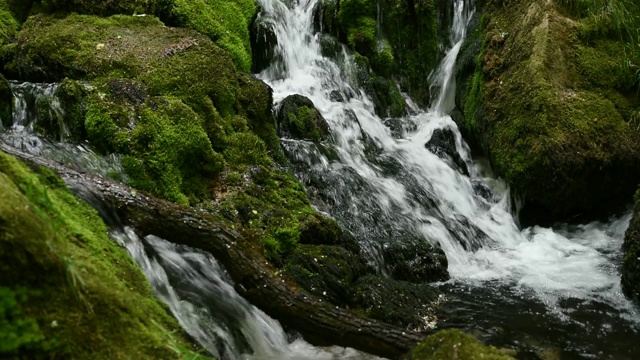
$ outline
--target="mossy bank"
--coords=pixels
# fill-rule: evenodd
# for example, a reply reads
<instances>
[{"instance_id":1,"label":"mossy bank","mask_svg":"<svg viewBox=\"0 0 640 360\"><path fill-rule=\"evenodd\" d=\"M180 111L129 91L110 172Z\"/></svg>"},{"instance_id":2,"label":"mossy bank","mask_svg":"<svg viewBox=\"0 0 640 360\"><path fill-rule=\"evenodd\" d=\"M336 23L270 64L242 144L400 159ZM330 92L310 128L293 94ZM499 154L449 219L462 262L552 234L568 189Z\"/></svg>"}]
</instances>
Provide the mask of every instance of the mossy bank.
<instances>
[{"instance_id":1,"label":"mossy bank","mask_svg":"<svg viewBox=\"0 0 640 360\"><path fill-rule=\"evenodd\" d=\"M600 217L623 207L628 202L640 179L640 137L637 130L638 98L638 77L634 74L640 63L625 32L613 26L609 11L582 12L556 1L486 1L482 13L462 50L458 65L458 88L457 105L464 117L458 117L459 124L489 157L494 168L525 201L521 217L524 224ZM636 17L640 14L634 3L622 1L631 13Z\"/></svg>"},{"instance_id":2,"label":"mossy bank","mask_svg":"<svg viewBox=\"0 0 640 360\"><path fill-rule=\"evenodd\" d=\"M3 275L0 281L0 358L80 358L107 359L134 357L142 359L179 358L195 355L177 323L153 295L145 277L125 251L117 246L108 237L106 227L96 212L69 192L59 178L49 170L43 168L34 173L10 156L0 152L0 190L4 199L0 204L0 270Z\"/></svg>"}]
</instances>

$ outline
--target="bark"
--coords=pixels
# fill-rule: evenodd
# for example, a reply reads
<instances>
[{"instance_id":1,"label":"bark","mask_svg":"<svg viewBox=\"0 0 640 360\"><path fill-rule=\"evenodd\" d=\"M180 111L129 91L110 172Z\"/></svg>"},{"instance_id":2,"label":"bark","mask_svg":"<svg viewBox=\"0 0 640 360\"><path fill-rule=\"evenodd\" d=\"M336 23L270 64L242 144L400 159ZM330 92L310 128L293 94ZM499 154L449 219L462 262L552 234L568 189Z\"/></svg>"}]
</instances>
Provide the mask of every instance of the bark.
<instances>
[{"instance_id":1,"label":"bark","mask_svg":"<svg viewBox=\"0 0 640 360\"><path fill-rule=\"evenodd\" d=\"M26 154L0 143L0 149L20 159L30 165L45 166L57 172L75 194L89 203L100 212L107 223L111 225L121 224L135 228L139 236L155 235L174 243L182 244L210 252L227 270L235 283L236 290L249 301L287 327L300 332L307 341L317 345L336 345L353 348L384 357L397 358L405 354L426 336L374 320L360 317L355 312L324 302L299 288L290 280L277 275L276 269L264 259L261 248L251 234L241 233L230 228L205 212L192 208L182 206L138 192L125 185L89 174L79 172L52 161Z\"/></svg>"}]
</instances>

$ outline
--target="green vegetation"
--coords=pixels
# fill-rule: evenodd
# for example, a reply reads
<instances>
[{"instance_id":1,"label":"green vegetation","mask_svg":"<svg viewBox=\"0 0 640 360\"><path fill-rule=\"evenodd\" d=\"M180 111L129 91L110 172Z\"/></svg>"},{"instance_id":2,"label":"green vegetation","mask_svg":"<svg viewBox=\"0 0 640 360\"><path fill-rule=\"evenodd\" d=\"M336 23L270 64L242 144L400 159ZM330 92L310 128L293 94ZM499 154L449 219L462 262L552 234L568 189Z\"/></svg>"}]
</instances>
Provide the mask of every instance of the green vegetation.
<instances>
[{"instance_id":1,"label":"green vegetation","mask_svg":"<svg viewBox=\"0 0 640 360\"><path fill-rule=\"evenodd\" d=\"M13 97L11 89L6 79L0 73L0 125L6 126L10 126L12 121L11 118L12 117Z\"/></svg>"},{"instance_id":2,"label":"green vegetation","mask_svg":"<svg viewBox=\"0 0 640 360\"><path fill-rule=\"evenodd\" d=\"M171 341L186 350L190 347L176 322L154 297L146 279L124 250L116 246L107 236L107 229L95 211L69 193L63 183L51 170L40 168L36 175L9 155L0 152L0 192L4 195L0 206L0 271L3 275L0 279L0 357L21 356L31 358L82 358L105 359L136 357L142 359L173 358L179 357L167 344Z\"/></svg>"},{"instance_id":3,"label":"green vegetation","mask_svg":"<svg viewBox=\"0 0 640 360\"><path fill-rule=\"evenodd\" d=\"M415 348L411 355L411 360L451 360L455 359L476 360L508 360L513 358L505 354L493 347L487 346L481 343L473 337L458 330L450 329L452 330L443 330L429 337Z\"/></svg>"},{"instance_id":4,"label":"green vegetation","mask_svg":"<svg viewBox=\"0 0 640 360\"><path fill-rule=\"evenodd\" d=\"M9 6L4 0L0 0L0 47L11 39L15 36L19 28L19 24L10 10Z\"/></svg>"}]
</instances>

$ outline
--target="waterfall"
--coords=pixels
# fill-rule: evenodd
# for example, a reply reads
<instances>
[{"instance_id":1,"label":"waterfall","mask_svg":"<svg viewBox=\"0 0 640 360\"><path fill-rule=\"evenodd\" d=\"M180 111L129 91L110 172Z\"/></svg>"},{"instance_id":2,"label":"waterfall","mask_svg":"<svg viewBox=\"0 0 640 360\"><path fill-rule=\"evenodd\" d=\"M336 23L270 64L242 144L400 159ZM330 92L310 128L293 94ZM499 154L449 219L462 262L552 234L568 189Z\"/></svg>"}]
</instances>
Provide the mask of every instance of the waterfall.
<instances>
[{"instance_id":1,"label":"waterfall","mask_svg":"<svg viewBox=\"0 0 640 360\"><path fill-rule=\"evenodd\" d=\"M575 314L599 308L607 309L600 318L592 320L600 339L612 339L611 323L615 323L635 336L640 317L636 308L620 293L618 266L621 258L620 245L631 215L627 214L608 223L594 223L578 227L560 226L553 229L538 227L520 229L513 215L514 211L508 186L494 176L485 161L472 159L469 149L449 114L454 107L455 79L453 75L456 59L465 37L467 24L474 11L469 1L456 0L449 45L442 62L428 80L437 94L430 108L401 119L381 119L375 114L372 100L352 81L353 63L348 51L333 60L323 57L320 51L320 35L313 30L313 11L319 0L302 0L289 7L280 0L260 0L263 10L260 16L272 22L278 39L277 51L280 61L258 75L273 88L276 103L292 93L310 98L331 126L331 140L319 144L293 139L283 139L282 143L297 176L306 185L315 208L331 215L356 236L368 260L384 275L385 271L381 250L388 241L408 243L425 241L441 247L447 255L452 280L444 286L451 296L467 303L482 300L495 305L492 311L500 312L500 304L517 302L526 306L523 299L530 299L568 327L584 323ZM436 131L448 131L454 134L456 151L468 169L468 174L428 150L425 145ZM482 291L500 294L497 301L478 296L476 301L466 293ZM338 158L328 158L322 147L333 149ZM401 124L402 131L396 131L387 125L394 121ZM488 311L485 305L477 303L478 311ZM347 101L337 101L336 91Z\"/></svg>"}]
</instances>

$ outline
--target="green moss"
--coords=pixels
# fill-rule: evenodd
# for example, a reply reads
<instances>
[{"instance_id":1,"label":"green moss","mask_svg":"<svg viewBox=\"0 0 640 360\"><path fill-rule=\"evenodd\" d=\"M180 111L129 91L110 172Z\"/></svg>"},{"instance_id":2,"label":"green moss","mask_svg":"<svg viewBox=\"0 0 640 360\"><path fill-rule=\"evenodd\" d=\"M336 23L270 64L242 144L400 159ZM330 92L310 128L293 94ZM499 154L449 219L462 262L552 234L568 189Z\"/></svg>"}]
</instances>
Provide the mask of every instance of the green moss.
<instances>
[{"instance_id":1,"label":"green moss","mask_svg":"<svg viewBox=\"0 0 640 360\"><path fill-rule=\"evenodd\" d=\"M443 330L435 334L428 337L425 341L421 343L411 352L411 360L444 360L455 359L478 360L482 359L493 360L508 360L513 358L493 347L487 346L481 343L473 337L458 330Z\"/></svg>"},{"instance_id":2,"label":"green moss","mask_svg":"<svg viewBox=\"0 0 640 360\"><path fill-rule=\"evenodd\" d=\"M74 12L82 14L88 14L106 16L117 14L133 15L134 14L153 14L155 10L156 4L156 0L103 0L99 1L87 0L43 0L42 3L44 9L50 12Z\"/></svg>"},{"instance_id":3,"label":"green moss","mask_svg":"<svg viewBox=\"0 0 640 360\"><path fill-rule=\"evenodd\" d=\"M74 198L51 171L43 170L41 175L33 174L11 156L0 153L0 190L4 196L0 206L0 270L3 275L0 279L0 336L0 356L20 355L31 358L82 358L105 359L134 357L143 359L164 358L176 358L175 354L166 344L172 342L187 345L177 323L154 297L143 275L123 249L117 247L107 236L107 230L96 212L86 204ZM168 332L174 332L171 340Z\"/></svg>"},{"instance_id":4,"label":"green moss","mask_svg":"<svg viewBox=\"0 0 640 360\"><path fill-rule=\"evenodd\" d=\"M165 2L159 16L172 25L190 28L208 36L229 53L238 69L249 73L251 66L251 47L249 39L249 25L257 10L255 3L251 0L174 0Z\"/></svg>"},{"instance_id":5,"label":"green moss","mask_svg":"<svg viewBox=\"0 0 640 360\"><path fill-rule=\"evenodd\" d=\"M10 11L9 7L5 2L5 0L0 0L0 46L4 45L16 35L19 28L19 23L14 17L13 13Z\"/></svg>"},{"instance_id":6,"label":"green moss","mask_svg":"<svg viewBox=\"0 0 640 360\"><path fill-rule=\"evenodd\" d=\"M10 126L12 122L13 96L10 86L6 79L0 73L0 124L6 126Z\"/></svg>"}]
</instances>

